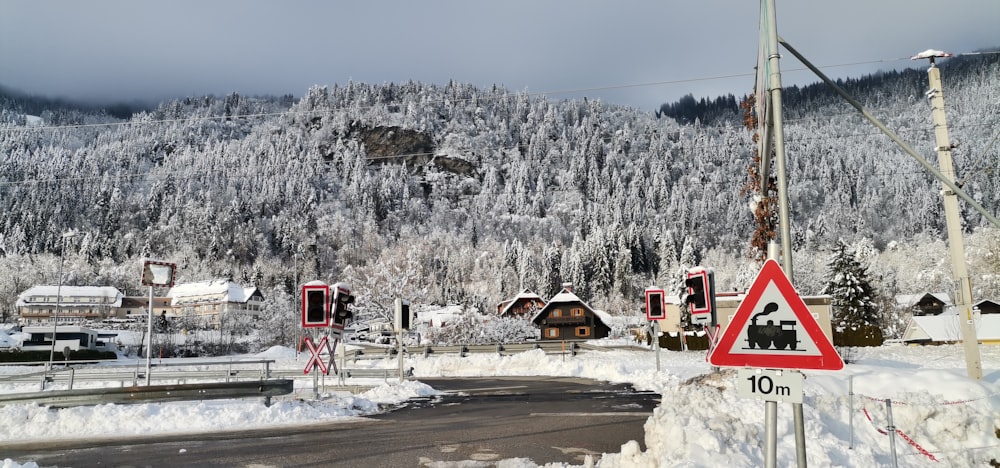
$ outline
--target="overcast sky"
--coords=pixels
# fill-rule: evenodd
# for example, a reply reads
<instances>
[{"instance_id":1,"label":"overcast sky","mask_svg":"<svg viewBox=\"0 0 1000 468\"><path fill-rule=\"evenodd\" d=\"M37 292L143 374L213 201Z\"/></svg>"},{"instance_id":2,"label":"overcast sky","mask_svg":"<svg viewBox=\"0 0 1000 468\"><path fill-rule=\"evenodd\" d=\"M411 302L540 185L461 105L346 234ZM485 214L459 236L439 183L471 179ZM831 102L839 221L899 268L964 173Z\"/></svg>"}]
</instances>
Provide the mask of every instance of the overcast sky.
<instances>
[{"instance_id":1,"label":"overcast sky","mask_svg":"<svg viewBox=\"0 0 1000 468\"><path fill-rule=\"evenodd\" d=\"M208 94L303 94L312 84L331 85L350 81L374 83L416 81L445 84L449 79L481 86L502 85L512 90L541 93L555 99L587 97L649 109L687 94L710 98L730 93L741 96L751 91L758 39L759 2L752 0L701 0L691 1L641 0L510 0L485 2L470 0L369 0L346 2L327 0L0 0L0 86L33 94L95 100L150 100ZM890 68L926 66L903 59L930 48L957 53L1000 49L1000 0L844 0L828 2L776 0L778 34L832 77L855 77ZM786 52L781 62L785 86L818 81Z\"/></svg>"}]
</instances>

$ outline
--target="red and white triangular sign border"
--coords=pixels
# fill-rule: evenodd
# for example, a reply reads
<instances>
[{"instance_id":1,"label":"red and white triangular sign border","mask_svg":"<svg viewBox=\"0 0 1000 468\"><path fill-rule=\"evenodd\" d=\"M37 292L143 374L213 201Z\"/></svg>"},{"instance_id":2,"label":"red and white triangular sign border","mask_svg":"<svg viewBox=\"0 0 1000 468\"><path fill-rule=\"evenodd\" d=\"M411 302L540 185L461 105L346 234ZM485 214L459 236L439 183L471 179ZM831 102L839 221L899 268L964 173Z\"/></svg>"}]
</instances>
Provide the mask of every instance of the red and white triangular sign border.
<instances>
[{"instance_id":1,"label":"red and white triangular sign border","mask_svg":"<svg viewBox=\"0 0 1000 468\"><path fill-rule=\"evenodd\" d=\"M779 264L773 259L769 259L764 264L753 283L709 357L710 363L715 366L744 367L753 367L777 369L841 370L844 366L843 361L784 273ZM785 351L746 348L738 349L737 345L752 316L760 304L762 296L772 283L798 322L798 329L803 330L819 354L798 354Z\"/></svg>"}]
</instances>

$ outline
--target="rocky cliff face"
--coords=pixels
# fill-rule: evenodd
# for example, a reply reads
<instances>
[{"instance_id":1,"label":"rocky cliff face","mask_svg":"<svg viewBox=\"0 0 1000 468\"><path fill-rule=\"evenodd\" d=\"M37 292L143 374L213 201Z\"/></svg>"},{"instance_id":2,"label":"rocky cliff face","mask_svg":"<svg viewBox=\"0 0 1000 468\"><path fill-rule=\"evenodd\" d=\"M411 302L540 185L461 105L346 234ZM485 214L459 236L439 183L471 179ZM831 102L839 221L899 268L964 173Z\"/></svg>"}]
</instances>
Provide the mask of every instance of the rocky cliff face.
<instances>
[{"instance_id":1,"label":"rocky cliff face","mask_svg":"<svg viewBox=\"0 0 1000 468\"><path fill-rule=\"evenodd\" d=\"M440 155L435 155L436 147L430 135L416 131L395 126L380 126L374 127L360 126L351 130L352 134L364 144L368 157L372 159L374 164L405 164L415 172L420 172L430 164L442 171L468 177L478 178L477 170L471 162L458 158Z\"/></svg>"}]
</instances>

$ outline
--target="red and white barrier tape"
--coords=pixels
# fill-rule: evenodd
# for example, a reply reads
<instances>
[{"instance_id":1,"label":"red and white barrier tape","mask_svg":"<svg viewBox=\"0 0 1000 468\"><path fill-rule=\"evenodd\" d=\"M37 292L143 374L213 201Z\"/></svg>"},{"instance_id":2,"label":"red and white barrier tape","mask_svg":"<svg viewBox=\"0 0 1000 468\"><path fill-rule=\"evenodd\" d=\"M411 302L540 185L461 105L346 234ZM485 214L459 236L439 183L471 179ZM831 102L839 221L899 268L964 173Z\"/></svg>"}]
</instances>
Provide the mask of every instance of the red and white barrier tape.
<instances>
[{"instance_id":1,"label":"red and white barrier tape","mask_svg":"<svg viewBox=\"0 0 1000 468\"><path fill-rule=\"evenodd\" d=\"M950 405L965 404L974 402L986 399L991 398L996 395L989 395L981 398L962 400L948 401L942 402L937 404L944 406ZM918 405L916 404L910 403L903 401L893 399L892 401L894 405L898 405L902 406L909 405ZM888 399L877 398L861 395L865 399L877 402L883 403Z\"/></svg>"},{"instance_id":2,"label":"red and white barrier tape","mask_svg":"<svg viewBox=\"0 0 1000 468\"><path fill-rule=\"evenodd\" d=\"M931 461L939 462L939 460L935 458L933 454L932 454L917 443L904 433L898 429L895 431L905 440L919 452L924 455L928 457Z\"/></svg>"},{"instance_id":3,"label":"red and white barrier tape","mask_svg":"<svg viewBox=\"0 0 1000 468\"><path fill-rule=\"evenodd\" d=\"M933 461L938 462L940 461L932 454L921 446L899 429L895 429L896 433L898 434L919 452ZM878 427L873 420L867 409L863 407L862 410L866 417L875 429L880 433L884 435L888 435L888 432Z\"/></svg>"}]
</instances>

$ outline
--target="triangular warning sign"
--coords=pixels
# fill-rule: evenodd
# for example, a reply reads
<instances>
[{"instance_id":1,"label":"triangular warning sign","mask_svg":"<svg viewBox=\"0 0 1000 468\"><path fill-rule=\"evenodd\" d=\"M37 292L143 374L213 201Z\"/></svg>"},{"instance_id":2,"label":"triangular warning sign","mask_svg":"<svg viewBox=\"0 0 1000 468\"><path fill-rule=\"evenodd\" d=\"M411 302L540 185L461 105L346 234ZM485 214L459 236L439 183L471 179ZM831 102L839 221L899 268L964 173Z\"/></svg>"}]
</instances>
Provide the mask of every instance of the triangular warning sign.
<instances>
[{"instance_id":1,"label":"triangular warning sign","mask_svg":"<svg viewBox=\"0 0 1000 468\"><path fill-rule=\"evenodd\" d=\"M782 369L838 370L844 367L843 361L779 265L775 260L767 260L761 269L745 297L708 358L713 366L751 367Z\"/></svg>"}]
</instances>

